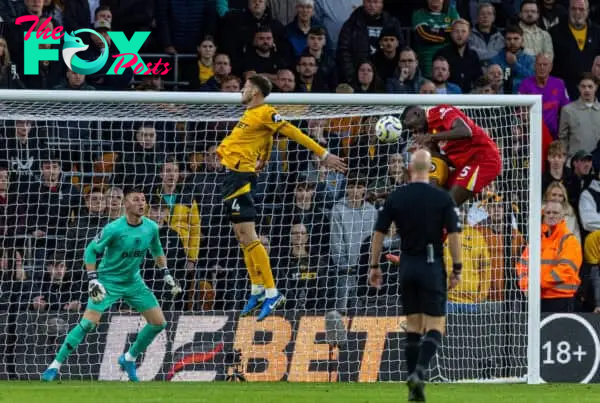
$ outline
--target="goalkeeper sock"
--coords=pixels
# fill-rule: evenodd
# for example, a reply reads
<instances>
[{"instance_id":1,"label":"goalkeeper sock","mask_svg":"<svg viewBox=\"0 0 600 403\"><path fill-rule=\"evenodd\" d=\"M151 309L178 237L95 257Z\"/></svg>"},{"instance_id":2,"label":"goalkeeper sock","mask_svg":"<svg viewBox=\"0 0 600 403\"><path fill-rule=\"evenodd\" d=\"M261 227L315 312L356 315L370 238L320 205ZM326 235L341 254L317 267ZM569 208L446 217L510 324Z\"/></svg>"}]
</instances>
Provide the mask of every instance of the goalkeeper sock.
<instances>
[{"instance_id":1,"label":"goalkeeper sock","mask_svg":"<svg viewBox=\"0 0 600 403\"><path fill-rule=\"evenodd\" d=\"M405 356L406 356L408 374L411 374L415 371L419 354L420 346L421 334L409 332L406 336Z\"/></svg>"},{"instance_id":2,"label":"goalkeeper sock","mask_svg":"<svg viewBox=\"0 0 600 403\"><path fill-rule=\"evenodd\" d=\"M437 348L441 345L442 336L440 332L436 330L429 330L424 336L422 340L420 349L417 361L417 372L420 378L423 378L424 372L429 366L430 361L436 353Z\"/></svg>"},{"instance_id":3,"label":"goalkeeper sock","mask_svg":"<svg viewBox=\"0 0 600 403\"><path fill-rule=\"evenodd\" d=\"M240 245L243 253L244 260L249 276L252 286L262 286L263 282L262 277L258 271L257 267L250 254L247 247Z\"/></svg>"},{"instance_id":4,"label":"goalkeeper sock","mask_svg":"<svg viewBox=\"0 0 600 403\"><path fill-rule=\"evenodd\" d=\"M269 257L265 248L259 240L256 240L248 245L246 249L252 260L257 267L259 272L262 277L262 283L265 288L267 298L271 298L277 295L277 290L276 290L272 272Z\"/></svg>"},{"instance_id":5,"label":"goalkeeper sock","mask_svg":"<svg viewBox=\"0 0 600 403\"><path fill-rule=\"evenodd\" d=\"M87 334L95 328L95 324L91 321L85 318L83 318L67 335L65 340L59 350L53 363L62 364L68 357L77 347L83 340Z\"/></svg>"},{"instance_id":6,"label":"goalkeeper sock","mask_svg":"<svg viewBox=\"0 0 600 403\"><path fill-rule=\"evenodd\" d=\"M142 330L138 334L135 341L129 350L129 354L136 359L139 355L139 354L143 353L161 331L166 328L167 323L162 323L164 324L158 325L146 324Z\"/></svg>"}]
</instances>

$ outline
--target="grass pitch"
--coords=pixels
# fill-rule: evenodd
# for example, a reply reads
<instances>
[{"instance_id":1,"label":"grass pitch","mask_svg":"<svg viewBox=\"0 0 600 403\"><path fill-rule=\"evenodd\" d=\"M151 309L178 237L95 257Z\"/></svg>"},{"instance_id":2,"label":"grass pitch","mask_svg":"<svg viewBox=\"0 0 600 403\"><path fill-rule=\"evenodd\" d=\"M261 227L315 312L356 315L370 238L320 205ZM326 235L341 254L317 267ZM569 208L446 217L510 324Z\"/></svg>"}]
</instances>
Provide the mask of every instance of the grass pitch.
<instances>
[{"instance_id":1,"label":"grass pitch","mask_svg":"<svg viewBox=\"0 0 600 403\"><path fill-rule=\"evenodd\" d=\"M46 384L32 382L0 382L0 402L5 403L161 403L165 402L186 403L366 403L405 402L407 394L405 385L400 383L357 384L336 383L332 384L288 383L187 383L147 382L136 384L117 382L69 382ZM534 386L522 385L460 384L431 384L426 386L427 402L461 403L472 402L497 403L564 403L568 402L595 403L600 402L600 385L556 384Z\"/></svg>"}]
</instances>

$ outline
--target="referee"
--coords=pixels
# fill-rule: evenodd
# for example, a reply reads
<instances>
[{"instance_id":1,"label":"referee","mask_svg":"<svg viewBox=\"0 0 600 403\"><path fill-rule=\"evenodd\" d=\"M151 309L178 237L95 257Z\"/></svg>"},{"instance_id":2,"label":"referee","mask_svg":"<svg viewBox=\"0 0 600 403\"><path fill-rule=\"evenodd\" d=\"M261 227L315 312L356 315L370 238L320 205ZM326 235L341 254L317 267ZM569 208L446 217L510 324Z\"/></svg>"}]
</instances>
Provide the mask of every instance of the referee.
<instances>
[{"instance_id":1,"label":"referee","mask_svg":"<svg viewBox=\"0 0 600 403\"><path fill-rule=\"evenodd\" d=\"M431 156L428 151L418 150L412 156L409 171L411 175L411 183L398 188L390 194L379 213L373 236L370 260L369 282L371 286L378 288L382 286L383 275L379 266L383 241L393 220L396 225L397 231L401 239L400 269L402 274L401 284L402 300L406 322L407 341L405 349L408 371L407 385L409 389L409 401L425 401L424 388L424 374L441 341L445 326L447 290L457 286L462 271L460 235L461 227L455 205L449 194L441 189L429 184L429 172L431 164ZM447 232L450 251L453 263L453 268L448 285L443 260L444 228Z\"/></svg>"}]
</instances>

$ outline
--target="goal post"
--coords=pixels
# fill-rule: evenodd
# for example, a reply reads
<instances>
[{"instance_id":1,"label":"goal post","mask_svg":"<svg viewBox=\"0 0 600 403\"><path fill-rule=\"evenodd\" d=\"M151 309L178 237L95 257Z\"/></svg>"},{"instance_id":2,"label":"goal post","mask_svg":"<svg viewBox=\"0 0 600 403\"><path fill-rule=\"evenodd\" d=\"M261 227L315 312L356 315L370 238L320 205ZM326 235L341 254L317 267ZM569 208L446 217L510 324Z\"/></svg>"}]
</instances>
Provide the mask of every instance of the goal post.
<instances>
[{"instance_id":1,"label":"goal post","mask_svg":"<svg viewBox=\"0 0 600 403\"><path fill-rule=\"evenodd\" d=\"M493 188L501 209L500 256L486 242L472 264L482 264L481 259L500 261L501 283L498 300L479 300L475 310L464 310L467 303L457 302L458 310L453 313L431 377L442 381L543 382L540 376L540 293L542 125L542 104L540 96L512 95L271 94L267 99L287 119L352 162L360 160L347 176L329 176L310 155L278 139L271 153L271 160L258 180L257 200L263 217L258 226L268 242L278 288L290 291L291 304L261 324L237 315L248 290L245 268L227 221L220 214L219 175L195 176L192 166L214 163L209 148L228 134L243 112L240 94L192 92L117 92L0 90L0 129L11 137L26 120L45 137L36 143L40 156L54 152L73 157L63 175L78 193L91 190L99 182L104 192L111 186L121 187L140 182L148 190L147 201L153 204L158 196L168 207L165 219L168 227L176 214L170 196L155 191L170 173L163 171L168 154L182 155L179 178L188 213L196 202L200 218L201 244L198 258L177 225L172 226L180 242L169 238L169 245L179 244L183 261L197 260L190 292L200 303L167 303L165 309L170 325L143 357L138 371L142 380L192 380L235 379L240 372L249 380L328 381L392 381L405 379L402 349L402 311L396 294L399 279L391 262L385 276L395 283L383 293L368 289L361 264L377 204L396 182L391 181L393 163L407 162L405 135L398 144L379 144L373 139L374 121L382 116L397 115L408 105L434 106L441 104L456 105L491 134L504 156L514 157L513 140L520 142L519 158L528 160L526 165L504 164L506 172ZM65 324L73 325L82 312L77 310L52 312L32 309L33 291L12 310L4 312L0 299L0 357L5 347L16 362L0 362L0 380L17 373L17 379L34 379L49 362L66 331ZM80 346L64 370L69 379L124 380L114 361L142 325L138 316L113 311L104 316L99 331ZM529 244L529 287L526 297L517 288L511 244L513 229ZM52 250L64 252L68 265L76 266L79 258L68 237L100 230L88 221L71 219L63 234L60 230ZM47 255L40 260L34 249L39 239L31 236L31 205L22 205L28 231L23 235L25 271L34 278L50 262ZM143 146L143 128L155 129L165 147L153 160L138 156ZM474 228L493 215L479 198L463 208L466 222ZM369 208L345 204L355 193L347 189L364 178ZM307 243L308 258L292 258L294 242ZM30 185L40 178L34 175L25 180L28 193L37 188ZM312 203L310 223L299 207ZM10 179L15 179L12 171L24 167L9 159ZM468 357L457 350L470 344L475 352ZM317 277L314 296L307 290L313 275ZM5 141L1 153L8 156L10 141ZM89 144L98 145L100 151L88 152ZM129 160L130 168L116 168ZM162 288L159 278L151 288ZM19 203L29 203L31 197L19 199ZM191 356L212 362L191 361ZM142 179L152 175L150 186ZM238 349L244 358L237 364ZM64 154L75 146L79 152ZM292 272L296 265L306 271ZM327 324L333 320L336 333ZM62 199L56 203L76 203ZM103 145L109 142L111 154Z\"/></svg>"}]
</instances>

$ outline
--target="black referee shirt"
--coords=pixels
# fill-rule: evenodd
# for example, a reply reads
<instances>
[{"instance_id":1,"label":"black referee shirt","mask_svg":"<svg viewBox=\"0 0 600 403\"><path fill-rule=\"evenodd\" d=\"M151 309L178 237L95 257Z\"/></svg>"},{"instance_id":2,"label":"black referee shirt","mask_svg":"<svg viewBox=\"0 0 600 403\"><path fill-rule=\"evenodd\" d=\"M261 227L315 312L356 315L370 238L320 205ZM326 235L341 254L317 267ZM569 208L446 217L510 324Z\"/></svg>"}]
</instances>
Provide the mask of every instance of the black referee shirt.
<instances>
[{"instance_id":1,"label":"black referee shirt","mask_svg":"<svg viewBox=\"0 0 600 403\"><path fill-rule=\"evenodd\" d=\"M443 256L443 232L444 228L450 233L456 233L461 231L461 227L456 206L449 194L445 191L432 185L424 183L411 183L398 188L389 195L384 205L379 211L378 217L375 228L376 231L387 233L392 221L396 224L397 232L401 239L401 252L415 256L427 256L427 244L432 244L434 248L434 253L437 258Z\"/></svg>"}]
</instances>

